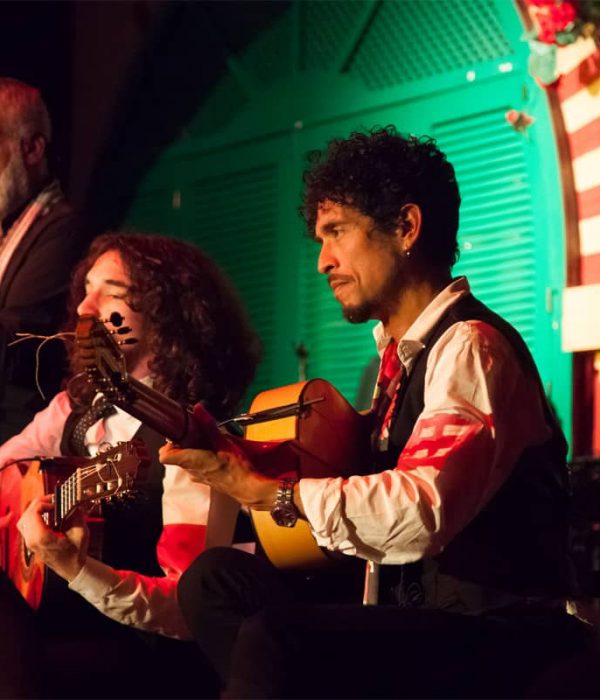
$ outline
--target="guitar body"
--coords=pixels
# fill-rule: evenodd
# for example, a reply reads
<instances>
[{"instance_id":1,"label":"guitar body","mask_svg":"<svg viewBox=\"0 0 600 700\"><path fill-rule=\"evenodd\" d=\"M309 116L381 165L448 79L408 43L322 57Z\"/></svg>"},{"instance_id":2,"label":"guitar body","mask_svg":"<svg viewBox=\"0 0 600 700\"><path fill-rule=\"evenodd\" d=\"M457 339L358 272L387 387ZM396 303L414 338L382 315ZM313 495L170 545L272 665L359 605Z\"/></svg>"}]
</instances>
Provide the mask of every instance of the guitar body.
<instances>
[{"instance_id":1,"label":"guitar body","mask_svg":"<svg viewBox=\"0 0 600 700\"><path fill-rule=\"evenodd\" d=\"M253 413L288 404L298 403L301 410L295 415L250 425L246 430L246 439L258 441L292 441L296 446L291 459L284 459L279 466L278 477L291 476L301 478L346 477L364 472L370 461L369 441L371 424L369 418L358 413L334 387L323 379L314 379L257 394L249 410ZM266 555L273 564L280 568L319 568L333 561L328 553L317 545L305 520L299 520L292 529L275 525L268 511L251 510L251 515L256 534Z\"/></svg>"},{"instance_id":2,"label":"guitar body","mask_svg":"<svg viewBox=\"0 0 600 700\"><path fill-rule=\"evenodd\" d=\"M1 515L11 515L9 523L0 536L2 540L2 553L0 565L17 589L32 608L37 609L41 602L45 581L45 566L35 555L26 548L23 538L17 528L17 523L23 512L34 498L39 497L51 492L53 487L49 484L50 478L47 472L41 469L41 462L37 460L22 464L25 471L21 477L21 488L3 488L0 500Z\"/></svg>"},{"instance_id":3,"label":"guitar body","mask_svg":"<svg viewBox=\"0 0 600 700\"><path fill-rule=\"evenodd\" d=\"M130 497L140 484L143 488L149 463L148 453L144 445L138 441L122 443L93 458L56 458L42 462L38 460L25 461L13 466L2 477L0 492L0 520L8 519L6 525L0 528L0 566L29 605L34 609L38 609L47 588L48 572L42 561L27 548L17 525L22 514L34 498L49 494L54 494L55 508L50 526L57 530L62 529L63 523L77 507L84 505L88 508L108 498ZM102 534L98 518L87 518L91 536L90 553L97 554Z\"/></svg>"}]
</instances>

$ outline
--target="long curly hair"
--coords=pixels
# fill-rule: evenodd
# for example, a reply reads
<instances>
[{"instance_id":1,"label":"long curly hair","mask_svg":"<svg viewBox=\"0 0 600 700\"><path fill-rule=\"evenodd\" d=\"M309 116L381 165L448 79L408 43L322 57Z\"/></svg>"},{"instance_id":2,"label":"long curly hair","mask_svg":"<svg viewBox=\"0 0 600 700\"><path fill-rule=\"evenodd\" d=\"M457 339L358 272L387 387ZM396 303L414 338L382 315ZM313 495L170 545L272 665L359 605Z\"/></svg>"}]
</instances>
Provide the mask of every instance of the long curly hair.
<instances>
[{"instance_id":1,"label":"long curly hair","mask_svg":"<svg viewBox=\"0 0 600 700\"><path fill-rule=\"evenodd\" d=\"M128 297L131 309L144 315L147 335L145 341L153 356L150 366L153 388L183 404L190 405L202 401L216 419L230 417L238 406L254 376L260 356L260 341L250 325L242 303L225 275L209 257L193 245L172 238L135 232L110 232L100 236L93 241L86 257L75 270L71 286L68 327L74 328L77 316L76 308L85 296L85 277L97 259L107 251L118 251L132 280ZM71 352L71 370L77 372L77 352Z\"/></svg>"},{"instance_id":2,"label":"long curly hair","mask_svg":"<svg viewBox=\"0 0 600 700\"><path fill-rule=\"evenodd\" d=\"M372 218L380 231L391 234L401 222L401 208L408 203L418 204L422 212L422 231L415 248L424 260L436 267L452 267L458 257L457 233L459 220L460 195L453 168L431 138L399 135L392 125L362 133L353 131L348 139L332 139L325 151L312 151L308 157L309 165L304 174L305 187L300 211L306 222L309 234L314 236L318 205L325 200L352 206L363 214Z\"/></svg>"}]
</instances>

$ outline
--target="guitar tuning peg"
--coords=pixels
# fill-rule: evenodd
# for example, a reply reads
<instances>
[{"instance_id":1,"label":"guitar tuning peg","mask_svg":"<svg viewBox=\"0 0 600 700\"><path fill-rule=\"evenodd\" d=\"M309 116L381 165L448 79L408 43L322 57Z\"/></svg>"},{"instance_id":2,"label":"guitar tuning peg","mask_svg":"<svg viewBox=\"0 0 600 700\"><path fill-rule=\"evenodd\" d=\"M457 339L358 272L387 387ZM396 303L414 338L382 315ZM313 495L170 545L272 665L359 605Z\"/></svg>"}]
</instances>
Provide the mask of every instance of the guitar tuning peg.
<instances>
[{"instance_id":1,"label":"guitar tuning peg","mask_svg":"<svg viewBox=\"0 0 600 700\"><path fill-rule=\"evenodd\" d=\"M126 338L126 339L118 341L118 345L128 345L135 344L139 342L138 339L134 338Z\"/></svg>"},{"instance_id":2,"label":"guitar tuning peg","mask_svg":"<svg viewBox=\"0 0 600 700\"><path fill-rule=\"evenodd\" d=\"M127 326L122 326L113 331L110 333L122 335L131 332L131 328Z\"/></svg>"}]
</instances>

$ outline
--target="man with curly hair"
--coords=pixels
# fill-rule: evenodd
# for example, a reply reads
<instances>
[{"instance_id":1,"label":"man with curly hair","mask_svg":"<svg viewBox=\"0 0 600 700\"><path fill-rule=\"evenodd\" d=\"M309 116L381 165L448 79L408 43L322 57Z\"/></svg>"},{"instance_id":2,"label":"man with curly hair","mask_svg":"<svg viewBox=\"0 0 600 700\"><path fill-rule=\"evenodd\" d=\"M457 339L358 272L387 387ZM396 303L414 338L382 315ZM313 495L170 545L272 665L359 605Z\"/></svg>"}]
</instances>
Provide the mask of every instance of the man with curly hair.
<instances>
[{"instance_id":1,"label":"man with curly hair","mask_svg":"<svg viewBox=\"0 0 600 700\"><path fill-rule=\"evenodd\" d=\"M41 515L52 509L51 496L33 500L17 524L29 549L101 613L124 625L178 639L190 638L177 603L176 586L180 574L204 547L209 504L209 488L193 481L185 470L157 462L157 449L165 440L117 407L108 406L90 422L84 419L103 399L88 383L85 374L79 373L21 433L0 447L0 466L36 455L95 455L103 445L140 438L149 446L152 459L146 501L126 507L105 507L103 562L89 556L87 529L81 517L75 518L64 535L48 528ZM111 233L98 237L75 272L71 290L72 316L88 314L107 320L117 311L129 332L116 337L137 342L122 344L128 374L187 407L201 402L219 419L232 416L253 377L258 357L258 341L232 288L214 263L196 247L170 238L132 233ZM0 492L18 493L21 476L16 464L0 473ZM74 637L90 617L83 605L80 618L60 621L61 636L72 629ZM109 631L106 636L119 635L118 625L101 625L94 619L91 627ZM46 620L63 611L43 609L39 613L46 629L50 628ZM130 681L144 695L140 679L132 677ZM72 359L73 372L77 372L78 358L75 352ZM164 697L165 685L151 689ZM133 660L123 674L131 676ZM103 663L114 657L104 652ZM154 678L146 668L144 678ZM108 677L110 688L117 681ZM123 686L117 692L127 695Z\"/></svg>"},{"instance_id":2,"label":"man with curly hair","mask_svg":"<svg viewBox=\"0 0 600 700\"><path fill-rule=\"evenodd\" d=\"M184 573L179 586L181 606L196 639L217 669L231 697L515 697L546 664L577 647L585 638L576 621L565 614L563 603L573 584L567 553L565 440L548 404L534 361L516 330L473 297L466 279L450 276L456 258L460 195L453 168L431 139L400 136L390 127L331 141L325 154L316 155L306 176L303 211L310 233L320 247L318 264L349 322L380 321L374 332L381 363L372 411L372 457L354 477L277 481L254 472L250 461L233 454L164 447L161 458L185 467L195 479L222 490L251 508L270 510L276 525L293 527L298 519L306 520L317 543L328 550L381 565L378 605L307 605L301 586L292 590L268 563L226 550L208 550Z\"/></svg>"}]
</instances>

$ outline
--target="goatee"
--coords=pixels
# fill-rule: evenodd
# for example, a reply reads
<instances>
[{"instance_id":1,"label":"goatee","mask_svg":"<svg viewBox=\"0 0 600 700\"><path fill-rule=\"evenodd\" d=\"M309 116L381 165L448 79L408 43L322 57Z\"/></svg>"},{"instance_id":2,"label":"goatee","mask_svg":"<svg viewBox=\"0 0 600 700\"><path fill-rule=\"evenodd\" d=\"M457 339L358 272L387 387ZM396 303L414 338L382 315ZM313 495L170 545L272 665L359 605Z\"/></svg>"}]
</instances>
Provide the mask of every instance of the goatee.
<instances>
[{"instance_id":1,"label":"goatee","mask_svg":"<svg viewBox=\"0 0 600 700\"><path fill-rule=\"evenodd\" d=\"M342 307L342 313L345 319L353 324L358 324L382 317L389 308L393 307L402 294L404 289L408 286L408 281L410 277L407 261L404 257L395 251L389 251L393 258L393 265L388 275L372 298L363 300L360 304Z\"/></svg>"},{"instance_id":2,"label":"goatee","mask_svg":"<svg viewBox=\"0 0 600 700\"><path fill-rule=\"evenodd\" d=\"M348 306L342 307L342 314L346 320L353 324L359 324L364 323L373 318L374 318L375 309L376 305L371 301L367 301L360 305L354 306Z\"/></svg>"}]
</instances>

